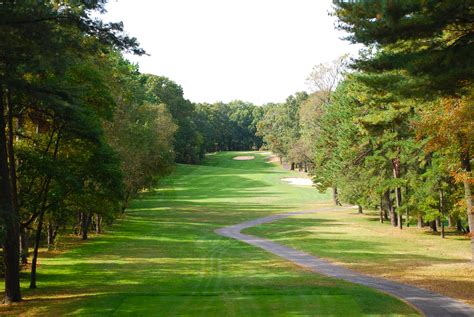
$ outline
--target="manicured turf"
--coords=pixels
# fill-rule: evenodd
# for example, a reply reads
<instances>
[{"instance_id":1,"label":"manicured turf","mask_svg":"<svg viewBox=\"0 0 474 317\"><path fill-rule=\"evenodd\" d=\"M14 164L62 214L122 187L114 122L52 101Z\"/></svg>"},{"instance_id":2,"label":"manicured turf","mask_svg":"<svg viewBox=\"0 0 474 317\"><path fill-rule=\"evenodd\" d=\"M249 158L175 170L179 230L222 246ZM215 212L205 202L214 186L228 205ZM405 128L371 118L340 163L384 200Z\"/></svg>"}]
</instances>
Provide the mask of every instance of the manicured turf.
<instances>
[{"instance_id":1,"label":"manicured turf","mask_svg":"<svg viewBox=\"0 0 474 317\"><path fill-rule=\"evenodd\" d=\"M316 214L298 216L259 226L248 229L243 232L267 238L292 247L345 265L360 272L383 277L412 284L463 300L474 305L474 268L471 261L470 242L468 238L450 233L443 239L429 232L429 229L405 228L401 231L397 228L393 228L389 223L380 224L376 214L360 215L353 211L342 210L337 212L320 212Z\"/></svg>"},{"instance_id":2,"label":"manicured turf","mask_svg":"<svg viewBox=\"0 0 474 317\"><path fill-rule=\"evenodd\" d=\"M127 213L127 217L117 222L107 233L58 256L40 259L38 283L39 289L34 291L24 289L26 301L9 309L1 308L0 313L11 312L44 315L101 315L210 316L297 316L418 315L411 307L394 298L367 288L323 277L303 270L257 248L216 235L213 231L217 228L277 212L311 208L329 198L310 188L295 187L282 182L280 178L296 175L265 161L266 155L255 153L257 159L250 161L233 161L232 157L243 153L221 153L209 156L204 166L179 166L174 174L162 181L159 190L144 195L143 199L135 201ZM26 278L23 285L27 286Z\"/></svg>"}]
</instances>

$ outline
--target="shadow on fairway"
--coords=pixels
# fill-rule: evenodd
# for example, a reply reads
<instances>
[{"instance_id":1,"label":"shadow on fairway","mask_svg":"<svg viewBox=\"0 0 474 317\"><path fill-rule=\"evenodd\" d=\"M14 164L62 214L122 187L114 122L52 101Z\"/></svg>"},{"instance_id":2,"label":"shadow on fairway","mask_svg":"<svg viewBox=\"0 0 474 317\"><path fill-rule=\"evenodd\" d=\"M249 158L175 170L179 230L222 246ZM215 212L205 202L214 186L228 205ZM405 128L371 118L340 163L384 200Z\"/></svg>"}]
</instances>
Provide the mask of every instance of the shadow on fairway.
<instances>
[{"instance_id":1,"label":"shadow on fairway","mask_svg":"<svg viewBox=\"0 0 474 317\"><path fill-rule=\"evenodd\" d=\"M257 159L250 161L232 161L236 153L219 153L209 158L204 166L180 165L173 175L161 181L160 189L143 195L142 199L133 202L125 218L116 222L106 234L56 257L40 260L38 290L24 290L27 300L21 307L38 315L98 315L223 316L300 316L323 315L343 316L372 315L417 315L413 309L396 299L364 287L327 278L300 269L291 264L252 246L215 235L214 230L221 227L264 216L272 212L284 212L301 209L308 204L329 197L310 188L298 188L279 182L280 175L289 175L287 171L266 162L264 157L255 153Z\"/></svg>"}]
</instances>

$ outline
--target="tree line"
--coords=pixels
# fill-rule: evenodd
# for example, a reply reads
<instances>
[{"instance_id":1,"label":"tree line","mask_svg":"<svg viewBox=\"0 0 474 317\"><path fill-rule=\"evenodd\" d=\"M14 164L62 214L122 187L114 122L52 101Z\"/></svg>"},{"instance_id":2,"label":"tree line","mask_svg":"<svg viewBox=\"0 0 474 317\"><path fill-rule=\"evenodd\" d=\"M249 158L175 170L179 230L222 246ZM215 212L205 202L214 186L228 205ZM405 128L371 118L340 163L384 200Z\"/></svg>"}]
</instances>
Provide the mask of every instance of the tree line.
<instances>
[{"instance_id":1,"label":"tree line","mask_svg":"<svg viewBox=\"0 0 474 317\"><path fill-rule=\"evenodd\" d=\"M0 123L0 233L3 249L0 255L3 259L0 271L5 279L5 303L21 301L20 270L31 263L30 288L37 288L36 276L39 247L45 246L52 249L61 234L75 233L80 239L87 239L90 230L101 233L103 226L111 223L125 211L130 200L172 171L176 163L199 163L207 151L256 149L261 146L261 138L255 136L256 123L260 114L259 109L252 104L236 101L229 104L195 104L185 98L181 87L166 77L140 73L138 67L123 58L123 53L146 54L136 39L125 34L122 23L105 23L93 16L105 11L105 1L8 1L0 2Z\"/></svg>"},{"instance_id":2,"label":"tree line","mask_svg":"<svg viewBox=\"0 0 474 317\"><path fill-rule=\"evenodd\" d=\"M258 134L262 136L268 147L294 168L299 167L306 170L312 175L319 190L333 189L334 204L349 203L358 205L361 213L363 208L378 209L381 222L388 221L394 226L427 225L445 237L445 225L461 233L468 233L474 226L471 188L473 181L471 168L474 137L474 102L473 95L474 55L473 6L471 1L334 1L334 14L338 19L338 28L348 32L348 41L366 45L359 57L354 59L344 56L330 63L316 65L307 81L314 90L311 94L297 93L282 104L266 106L263 118L258 124Z\"/></svg>"}]
</instances>

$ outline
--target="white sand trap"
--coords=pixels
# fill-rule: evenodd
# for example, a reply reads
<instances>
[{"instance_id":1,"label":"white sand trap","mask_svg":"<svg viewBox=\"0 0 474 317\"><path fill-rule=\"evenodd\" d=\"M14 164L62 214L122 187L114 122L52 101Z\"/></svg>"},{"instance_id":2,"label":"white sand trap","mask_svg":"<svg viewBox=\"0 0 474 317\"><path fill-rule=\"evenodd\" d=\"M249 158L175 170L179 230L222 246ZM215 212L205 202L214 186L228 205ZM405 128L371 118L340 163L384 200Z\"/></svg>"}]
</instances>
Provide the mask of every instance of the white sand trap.
<instances>
[{"instance_id":1,"label":"white sand trap","mask_svg":"<svg viewBox=\"0 0 474 317\"><path fill-rule=\"evenodd\" d=\"M237 156L232 159L234 160L243 161L247 160L251 160L255 159L255 156Z\"/></svg>"},{"instance_id":2,"label":"white sand trap","mask_svg":"<svg viewBox=\"0 0 474 317\"><path fill-rule=\"evenodd\" d=\"M311 186L313 185L313 181L311 179L303 178L283 178L280 180L287 182L291 185L302 186Z\"/></svg>"},{"instance_id":3,"label":"white sand trap","mask_svg":"<svg viewBox=\"0 0 474 317\"><path fill-rule=\"evenodd\" d=\"M280 158L278 156L274 155L270 155L267 159L266 163L278 163L280 162Z\"/></svg>"}]
</instances>

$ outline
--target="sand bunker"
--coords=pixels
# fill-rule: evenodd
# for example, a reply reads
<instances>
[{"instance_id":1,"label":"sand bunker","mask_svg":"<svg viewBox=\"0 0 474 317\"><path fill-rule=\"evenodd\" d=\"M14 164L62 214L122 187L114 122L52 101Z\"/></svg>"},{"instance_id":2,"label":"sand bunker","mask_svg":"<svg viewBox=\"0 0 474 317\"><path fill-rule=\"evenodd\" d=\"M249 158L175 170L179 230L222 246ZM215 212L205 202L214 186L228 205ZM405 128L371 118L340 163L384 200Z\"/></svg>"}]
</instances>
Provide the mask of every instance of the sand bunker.
<instances>
[{"instance_id":1,"label":"sand bunker","mask_svg":"<svg viewBox=\"0 0 474 317\"><path fill-rule=\"evenodd\" d=\"M280 162L280 158L278 156L274 155L270 155L267 159L266 163L278 163Z\"/></svg>"},{"instance_id":2,"label":"sand bunker","mask_svg":"<svg viewBox=\"0 0 474 317\"><path fill-rule=\"evenodd\" d=\"M242 161L247 160L251 160L255 159L255 156L237 156L232 159L234 160Z\"/></svg>"},{"instance_id":3,"label":"sand bunker","mask_svg":"<svg viewBox=\"0 0 474 317\"><path fill-rule=\"evenodd\" d=\"M304 186L312 186L313 184L312 180L311 179L303 178L283 178L280 180L287 182L291 185Z\"/></svg>"}]
</instances>

